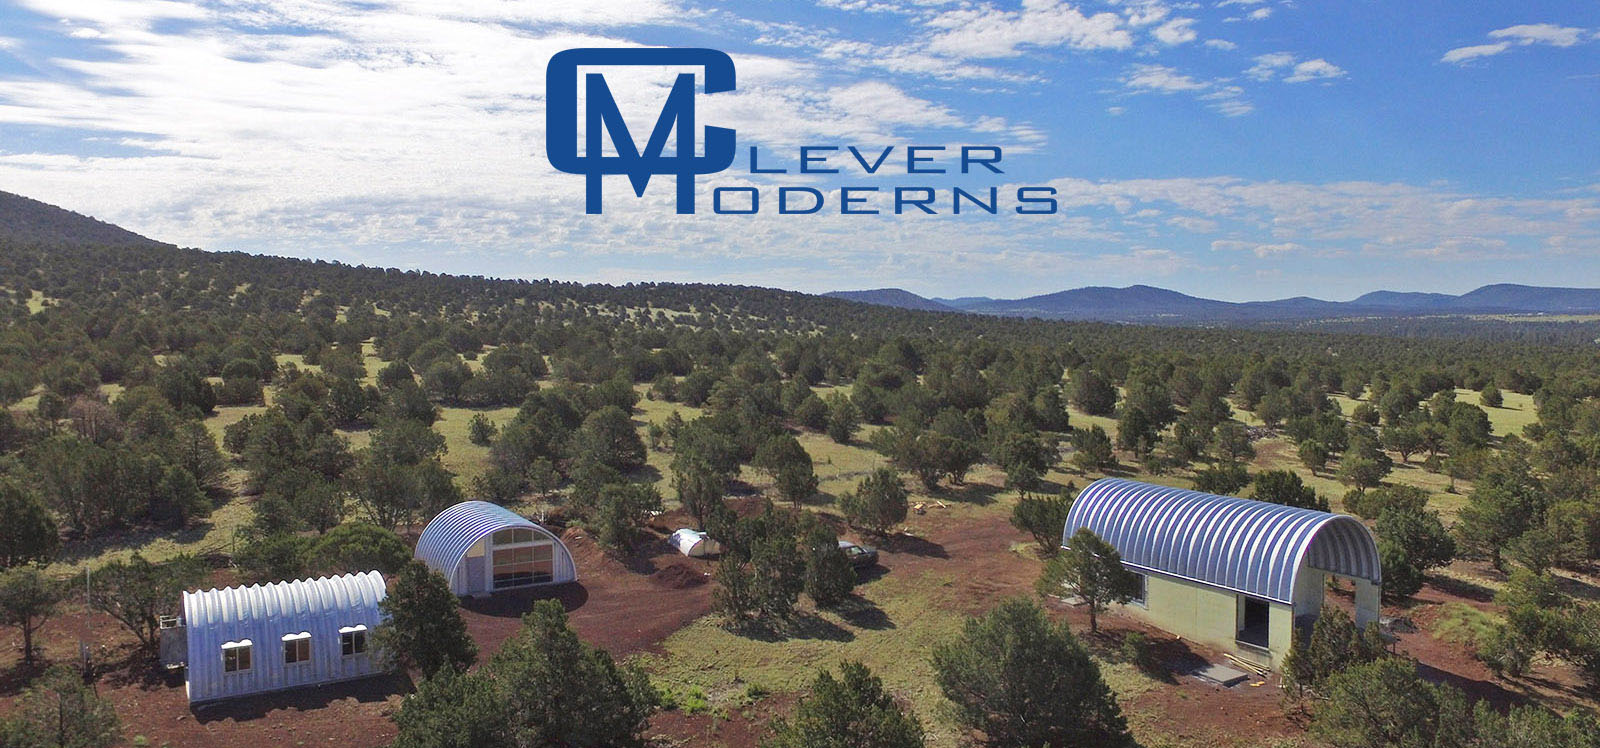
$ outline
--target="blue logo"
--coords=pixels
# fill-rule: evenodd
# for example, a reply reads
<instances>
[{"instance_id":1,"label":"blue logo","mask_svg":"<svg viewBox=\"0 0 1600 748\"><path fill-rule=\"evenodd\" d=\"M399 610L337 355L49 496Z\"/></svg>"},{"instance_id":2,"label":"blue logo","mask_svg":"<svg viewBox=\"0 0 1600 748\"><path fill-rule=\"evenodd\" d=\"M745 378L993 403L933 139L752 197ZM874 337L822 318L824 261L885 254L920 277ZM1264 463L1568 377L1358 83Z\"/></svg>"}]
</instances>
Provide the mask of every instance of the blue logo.
<instances>
[{"instance_id":1,"label":"blue logo","mask_svg":"<svg viewBox=\"0 0 1600 748\"><path fill-rule=\"evenodd\" d=\"M561 172L586 175L586 214L602 213L602 175L626 174L637 197L642 197L652 175L670 175L676 177L676 213L695 213L695 176L723 171L733 163L736 147L734 129L705 126L702 155L696 155L695 73L679 73L642 151L633 139L602 72L584 73L585 149L580 155L577 138L579 66L637 66L704 67L704 91L709 94L734 90L735 74L732 58L720 51L700 48L585 48L564 50L553 56L547 68L547 154L552 166ZM669 137L675 132L675 155L662 156ZM603 139L608 134L616 155L603 155Z\"/></svg>"}]
</instances>

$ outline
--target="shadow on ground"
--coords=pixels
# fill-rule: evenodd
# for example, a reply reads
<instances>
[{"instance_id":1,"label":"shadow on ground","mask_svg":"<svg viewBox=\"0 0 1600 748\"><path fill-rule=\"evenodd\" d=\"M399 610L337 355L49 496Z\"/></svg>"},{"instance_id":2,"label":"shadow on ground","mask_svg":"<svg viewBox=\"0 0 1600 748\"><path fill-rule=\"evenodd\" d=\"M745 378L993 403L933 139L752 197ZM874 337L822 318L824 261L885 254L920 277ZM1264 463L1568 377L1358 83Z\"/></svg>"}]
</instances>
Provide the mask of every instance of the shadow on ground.
<instances>
[{"instance_id":1,"label":"shadow on ground","mask_svg":"<svg viewBox=\"0 0 1600 748\"><path fill-rule=\"evenodd\" d=\"M223 720L246 721L260 719L278 710L308 711L323 708L336 701L350 698L363 703L381 702L393 695L411 693L415 687L408 675L398 673L388 673L359 680L267 694L258 694L243 698L195 706L190 709L199 723L205 723Z\"/></svg>"},{"instance_id":2,"label":"shadow on ground","mask_svg":"<svg viewBox=\"0 0 1600 748\"><path fill-rule=\"evenodd\" d=\"M462 598L462 609L483 615L498 617L520 617L531 609L534 602L541 600L552 599L560 602L567 613L571 613L584 605L589 599L589 592L579 581L554 586L505 591L481 598Z\"/></svg>"}]
</instances>

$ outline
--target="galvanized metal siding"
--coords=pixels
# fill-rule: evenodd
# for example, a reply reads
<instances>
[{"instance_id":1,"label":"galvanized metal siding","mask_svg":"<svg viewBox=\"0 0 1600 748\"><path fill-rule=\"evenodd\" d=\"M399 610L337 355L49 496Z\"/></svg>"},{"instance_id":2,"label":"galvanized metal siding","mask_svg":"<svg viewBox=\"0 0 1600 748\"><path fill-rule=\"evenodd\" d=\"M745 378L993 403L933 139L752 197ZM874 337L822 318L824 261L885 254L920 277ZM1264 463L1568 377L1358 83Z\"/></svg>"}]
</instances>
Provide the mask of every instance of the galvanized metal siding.
<instances>
[{"instance_id":1,"label":"galvanized metal siding","mask_svg":"<svg viewBox=\"0 0 1600 748\"><path fill-rule=\"evenodd\" d=\"M1088 528L1118 549L1125 564L1202 582L1273 601L1292 603L1295 578L1303 562L1308 566L1380 583L1381 572L1375 542L1365 526L1352 517L1246 499L1215 495L1108 477L1091 483L1076 498L1063 531L1062 545L1080 528Z\"/></svg>"},{"instance_id":2,"label":"galvanized metal siding","mask_svg":"<svg viewBox=\"0 0 1600 748\"><path fill-rule=\"evenodd\" d=\"M458 585L457 569L466 552L479 541L499 530L511 528L530 528L553 540L555 544L552 584L575 581L578 576L570 552L558 537L539 525L508 509L492 503L480 501L466 501L445 509L429 522L420 536L414 552L415 557L445 576L457 593L465 593Z\"/></svg>"},{"instance_id":3,"label":"galvanized metal siding","mask_svg":"<svg viewBox=\"0 0 1600 748\"><path fill-rule=\"evenodd\" d=\"M183 593L183 604L188 647L187 688L190 703L353 679L381 672L371 645L370 635L383 620L379 605L386 595L385 581L377 570L358 574ZM252 642L251 669L224 673L222 644L246 639ZM311 633L311 660L302 663L284 664L282 636L302 632ZM365 624L369 633L369 651L363 655L343 656L339 628Z\"/></svg>"}]
</instances>

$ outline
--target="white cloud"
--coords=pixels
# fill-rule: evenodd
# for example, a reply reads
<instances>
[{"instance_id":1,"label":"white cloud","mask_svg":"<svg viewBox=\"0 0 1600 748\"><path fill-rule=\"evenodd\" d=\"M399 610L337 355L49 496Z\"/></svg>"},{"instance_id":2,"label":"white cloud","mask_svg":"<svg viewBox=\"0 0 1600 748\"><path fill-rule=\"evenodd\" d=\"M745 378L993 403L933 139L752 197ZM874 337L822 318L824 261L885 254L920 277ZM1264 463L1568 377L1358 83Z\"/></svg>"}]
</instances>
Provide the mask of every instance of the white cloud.
<instances>
[{"instance_id":1,"label":"white cloud","mask_svg":"<svg viewBox=\"0 0 1600 748\"><path fill-rule=\"evenodd\" d=\"M1296 63L1294 67L1292 73L1283 79L1288 83L1296 83L1320 80L1325 80L1344 77L1347 73L1342 68L1319 58Z\"/></svg>"},{"instance_id":2,"label":"white cloud","mask_svg":"<svg viewBox=\"0 0 1600 748\"><path fill-rule=\"evenodd\" d=\"M1234 240L1216 240L1210 243L1211 250L1228 252L1239 251L1246 251L1254 254L1260 258L1264 258L1302 252L1307 248L1302 245L1294 242L1266 243Z\"/></svg>"},{"instance_id":3,"label":"white cloud","mask_svg":"<svg viewBox=\"0 0 1600 748\"><path fill-rule=\"evenodd\" d=\"M1264 20L1271 16L1273 10L1267 6L1250 11L1246 16L1249 20L1253 20L1257 21Z\"/></svg>"},{"instance_id":4,"label":"white cloud","mask_svg":"<svg viewBox=\"0 0 1600 748\"><path fill-rule=\"evenodd\" d=\"M1129 68L1122 79L1123 84L1130 90L1163 93L1171 93L1202 90L1208 88L1208 84L1181 73L1172 67L1155 64L1135 64Z\"/></svg>"},{"instance_id":5,"label":"white cloud","mask_svg":"<svg viewBox=\"0 0 1600 748\"><path fill-rule=\"evenodd\" d=\"M1220 39L1209 39L1204 42L1205 47L1222 50L1232 50L1236 49L1238 45L1231 41Z\"/></svg>"},{"instance_id":6,"label":"white cloud","mask_svg":"<svg viewBox=\"0 0 1600 748\"><path fill-rule=\"evenodd\" d=\"M1538 45L1565 48L1574 46L1585 41L1585 37L1596 38L1599 34L1592 34L1586 29L1545 23L1516 25L1490 31L1487 36L1497 42L1459 47L1447 51L1441 58L1441 62L1457 64L1463 64L1479 59L1495 56L1508 51L1515 46L1529 46Z\"/></svg>"},{"instance_id":7,"label":"white cloud","mask_svg":"<svg viewBox=\"0 0 1600 748\"><path fill-rule=\"evenodd\" d=\"M1321 58L1299 61L1293 54L1286 52L1277 52L1256 56L1254 60L1255 64L1244 72L1246 76L1254 80L1265 82L1280 78L1283 82L1294 83L1341 78L1347 74L1345 70Z\"/></svg>"},{"instance_id":8,"label":"white cloud","mask_svg":"<svg viewBox=\"0 0 1600 748\"><path fill-rule=\"evenodd\" d=\"M1491 38L1509 40L1519 44L1544 44L1559 47L1569 47L1579 43L1585 33L1584 29L1572 27L1563 27L1545 23L1539 24L1523 24L1495 30L1488 33Z\"/></svg>"},{"instance_id":9,"label":"white cloud","mask_svg":"<svg viewBox=\"0 0 1600 748\"><path fill-rule=\"evenodd\" d=\"M1197 37L1197 32L1193 29L1194 19L1190 18L1178 18L1164 23L1155 29L1152 35L1158 41L1169 46L1182 44L1194 41Z\"/></svg>"},{"instance_id":10,"label":"white cloud","mask_svg":"<svg viewBox=\"0 0 1600 748\"><path fill-rule=\"evenodd\" d=\"M1129 66L1120 80L1126 90L1133 94L1153 93L1165 95L1181 93L1193 94L1213 109L1226 116L1239 116L1253 111L1253 106L1243 98L1245 90L1224 80L1199 80L1172 67L1156 64L1142 63Z\"/></svg>"},{"instance_id":11,"label":"white cloud","mask_svg":"<svg viewBox=\"0 0 1600 748\"><path fill-rule=\"evenodd\" d=\"M1287 52L1278 52L1256 56L1254 60L1256 64L1245 71L1245 75L1259 81L1268 81L1276 77L1279 69L1287 67L1293 64L1295 59L1293 55Z\"/></svg>"},{"instance_id":12,"label":"white cloud","mask_svg":"<svg viewBox=\"0 0 1600 748\"><path fill-rule=\"evenodd\" d=\"M1451 63L1462 63L1475 59L1497 55L1507 51L1511 44L1502 42L1493 44L1476 45L1452 49L1445 53L1441 59L1442 62Z\"/></svg>"},{"instance_id":13,"label":"white cloud","mask_svg":"<svg viewBox=\"0 0 1600 748\"><path fill-rule=\"evenodd\" d=\"M1000 58L1017 56L1027 47L1047 48L1061 46L1083 50L1106 49L1127 49L1133 45L1133 36L1124 25L1122 18L1109 11L1086 15L1073 5L1055 0L1024 0L1019 11L1004 11L985 5L943 12L928 21L926 25L938 31L927 45L928 50L939 55L962 58Z\"/></svg>"}]
</instances>

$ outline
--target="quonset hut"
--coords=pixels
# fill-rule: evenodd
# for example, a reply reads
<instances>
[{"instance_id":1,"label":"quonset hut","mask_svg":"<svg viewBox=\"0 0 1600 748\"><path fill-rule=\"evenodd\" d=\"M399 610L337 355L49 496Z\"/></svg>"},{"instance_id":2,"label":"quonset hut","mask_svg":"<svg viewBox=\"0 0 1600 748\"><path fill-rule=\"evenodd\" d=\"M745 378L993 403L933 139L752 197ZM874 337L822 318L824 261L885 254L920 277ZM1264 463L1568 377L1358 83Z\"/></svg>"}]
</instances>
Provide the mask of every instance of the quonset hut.
<instances>
[{"instance_id":1,"label":"quonset hut","mask_svg":"<svg viewBox=\"0 0 1600 748\"><path fill-rule=\"evenodd\" d=\"M577 573L570 552L557 536L537 524L506 508L484 501L467 501L447 508L434 517L423 530L415 549L415 557L445 577L456 594L479 596L510 589L576 581Z\"/></svg>"},{"instance_id":2,"label":"quonset hut","mask_svg":"<svg viewBox=\"0 0 1600 748\"><path fill-rule=\"evenodd\" d=\"M378 605L386 596L385 580L377 570L364 573L185 593L182 598L186 644L186 690L190 704L228 698L355 679L380 674L382 667L371 648L371 635L383 619Z\"/></svg>"},{"instance_id":3,"label":"quonset hut","mask_svg":"<svg viewBox=\"0 0 1600 748\"><path fill-rule=\"evenodd\" d=\"M1089 484L1074 501L1064 529L1063 546L1079 528L1088 528L1117 549L1126 568L1140 575L1143 595L1123 608L1165 630L1237 654L1243 659L1277 667L1289 650L1294 626L1308 631L1320 613L1328 575L1355 581L1356 624L1363 626L1379 617L1381 571L1375 540L1365 525L1350 516L1118 479L1102 479Z\"/></svg>"}]
</instances>

